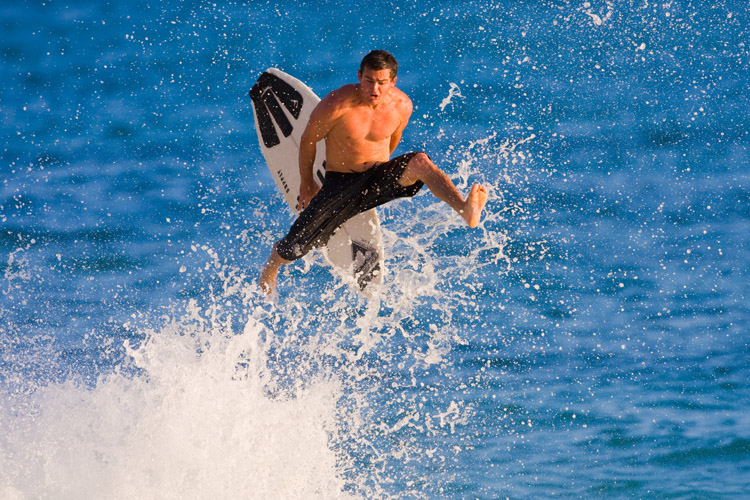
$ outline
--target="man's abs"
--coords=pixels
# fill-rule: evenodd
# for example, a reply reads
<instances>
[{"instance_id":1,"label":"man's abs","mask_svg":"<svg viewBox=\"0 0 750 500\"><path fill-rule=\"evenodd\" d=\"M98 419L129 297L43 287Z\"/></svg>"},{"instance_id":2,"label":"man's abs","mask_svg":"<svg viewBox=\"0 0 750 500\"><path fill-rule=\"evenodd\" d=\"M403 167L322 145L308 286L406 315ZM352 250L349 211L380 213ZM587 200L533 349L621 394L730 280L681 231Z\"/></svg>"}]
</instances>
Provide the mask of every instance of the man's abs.
<instances>
[{"instance_id":1,"label":"man's abs","mask_svg":"<svg viewBox=\"0 0 750 500\"><path fill-rule=\"evenodd\" d=\"M388 143L372 145L352 144L345 145L339 144L334 141L326 140L326 170L330 171L346 173L359 172L363 172L371 168L374 164L388 161L390 152Z\"/></svg>"}]
</instances>

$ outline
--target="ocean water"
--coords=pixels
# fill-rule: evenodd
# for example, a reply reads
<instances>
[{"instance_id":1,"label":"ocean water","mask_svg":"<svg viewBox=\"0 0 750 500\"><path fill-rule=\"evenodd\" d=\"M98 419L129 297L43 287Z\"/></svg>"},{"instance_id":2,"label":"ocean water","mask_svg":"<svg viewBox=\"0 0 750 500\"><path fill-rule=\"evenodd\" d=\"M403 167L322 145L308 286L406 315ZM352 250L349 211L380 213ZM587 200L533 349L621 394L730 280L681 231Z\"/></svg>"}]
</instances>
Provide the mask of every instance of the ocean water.
<instances>
[{"instance_id":1,"label":"ocean water","mask_svg":"<svg viewBox=\"0 0 750 500\"><path fill-rule=\"evenodd\" d=\"M0 112L0 499L506 499L581 498L750 499L750 174L750 7L746 1L441 1L326 2L26 1L0 6ZM260 155L247 91L264 69L275 66L307 82L320 95L354 80L361 57L376 47L392 51L401 63L397 85L413 99L416 109L397 152L426 150L464 192L476 181L490 188L487 216L473 231L426 191L379 209L387 249L385 285L370 299L343 285L317 253L281 271L277 300L262 300L254 283L271 245L293 221Z\"/></svg>"}]
</instances>

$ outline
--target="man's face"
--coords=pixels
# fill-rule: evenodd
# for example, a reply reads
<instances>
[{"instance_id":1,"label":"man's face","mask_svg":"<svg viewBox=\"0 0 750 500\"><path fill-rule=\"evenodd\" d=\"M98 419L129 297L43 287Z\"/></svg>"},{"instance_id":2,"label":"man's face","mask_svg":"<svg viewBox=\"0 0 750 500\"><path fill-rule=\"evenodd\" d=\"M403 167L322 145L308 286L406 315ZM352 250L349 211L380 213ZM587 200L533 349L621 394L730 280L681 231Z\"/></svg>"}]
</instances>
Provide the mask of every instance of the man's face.
<instances>
[{"instance_id":1,"label":"man's face","mask_svg":"<svg viewBox=\"0 0 750 500\"><path fill-rule=\"evenodd\" d=\"M372 104L377 104L383 101L395 84L396 78L391 79L391 73L389 69L375 70L365 67L363 71L358 71L360 87L360 91L365 99Z\"/></svg>"}]
</instances>

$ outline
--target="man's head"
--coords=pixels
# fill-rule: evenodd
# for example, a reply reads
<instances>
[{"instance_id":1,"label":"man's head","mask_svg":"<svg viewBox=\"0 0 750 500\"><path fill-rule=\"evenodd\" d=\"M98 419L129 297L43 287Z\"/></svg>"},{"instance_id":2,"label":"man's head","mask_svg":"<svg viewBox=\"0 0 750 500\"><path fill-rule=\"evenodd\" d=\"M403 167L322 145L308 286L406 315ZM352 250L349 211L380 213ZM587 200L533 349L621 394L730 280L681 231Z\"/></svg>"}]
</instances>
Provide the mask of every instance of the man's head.
<instances>
[{"instance_id":1,"label":"man's head","mask_svg":"<svg viewBox=\"0 0 750 500\"><path fill-rule=\"evenodd\" d=\"M398 65L393 55L385 51L379 50L375 50L366 55L363 59L358 73L359 83L359 88L363 98L375 105L381 102L395 84Z\"/></svg>"},{"instance_id":2,"label":"man's head","mask_svg":"<svg viewBox=\"0 0 750 500\"><path fill-rule=\"evenodd\" d=\"M361 62L359 73L363 73L366 67L376 71L386 69L390 70L390 75L392 80L396 78L398 70L398 64L394 56L389 52L382 50L374 50L366 55Z\"/></svg>"}]
</instances>

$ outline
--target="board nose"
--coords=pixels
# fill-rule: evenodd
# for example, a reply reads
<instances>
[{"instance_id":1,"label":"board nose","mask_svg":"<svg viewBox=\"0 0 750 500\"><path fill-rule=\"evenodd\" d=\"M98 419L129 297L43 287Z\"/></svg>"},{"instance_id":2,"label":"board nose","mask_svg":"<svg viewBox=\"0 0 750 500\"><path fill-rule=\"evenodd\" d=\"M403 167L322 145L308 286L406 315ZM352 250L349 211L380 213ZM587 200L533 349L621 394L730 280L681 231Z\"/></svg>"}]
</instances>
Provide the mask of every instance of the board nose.
<instances>
[{"instance_id":1,"label":"board nose","mask_svg":"<svg viewBox=\"0 0 750 500\"><path fill-rule=\"evenodd\" d=\"M304 100L301 94L289 84L278 77L268 72L264 72L249 92L254 107L259 129L265 146L271 148L281 143L276 128L287 138L292 133L293 127L282 107L286 109L295 120L299 118Z\"/></svg>"}]
</instances>

